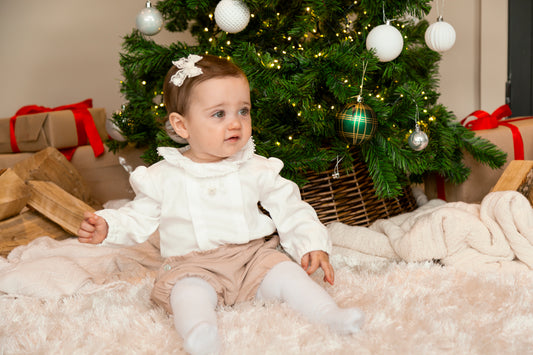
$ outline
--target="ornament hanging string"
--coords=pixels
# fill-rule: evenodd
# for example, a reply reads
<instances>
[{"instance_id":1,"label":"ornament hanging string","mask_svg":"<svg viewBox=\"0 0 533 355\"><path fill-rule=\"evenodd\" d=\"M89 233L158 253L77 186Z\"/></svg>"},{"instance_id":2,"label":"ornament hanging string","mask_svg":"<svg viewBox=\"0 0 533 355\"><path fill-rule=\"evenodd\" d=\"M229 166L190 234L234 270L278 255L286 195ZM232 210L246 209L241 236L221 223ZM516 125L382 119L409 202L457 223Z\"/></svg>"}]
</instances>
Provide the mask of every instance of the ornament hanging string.
<instances>
[{"instance_id":1,"label":"ornament hanging string","mask_svg":"<svg viewBox=\"0 0 533 355\"><path fill-rule=\"evenodd\" d=\"M412 99L415 104L416 109L415 116L415 124L418 125L419 125L418 120L419 122L419 108L417 103L415 99L413 97Z\"/></svg>"},{"instance_id":2,"label":"ornament hanging string","mask_svg":"<svg viewBox=\"0 0 533 355\"><path fill-rule=\"evenodd\" d=\"M438 0L436 1L437 15L438 15L437 18L439 18L443 17L444 13L443 15L444 4L445 0Z\"/></svg>"},{"instance_id":3,"label":"ornament hanging string","mask_svg":"<svg viewBox=\"0 0 533 355\"><path fill-rule=\"evenodd\" d=\"M336 164L334 168L334 171L332 175L332 178L337 179L340 177L339 168L339 164L342 162L343 158L344 157L339 157L337 154L336 160Z\"/></svg>"},{"instance_id":4,"label":"ornament hanging string","mask_svg":"<svg viewBox=\"0 0 533 355\"><path fill-rule=\"evenodd\" d=\"M359 94L359 98L362 98L363 96L363 88L365 76L368 64L368 62L369 61L365 60L363 62L363 69L360 88Z\"/></svg>"},{"instance_id":5,"label":"ornament hanging string","mask_svg":"<svg viewBox=\"0 0 533 355\"><path fill-rule=\"evenodd\" d=\"M391 24L389 23L396 20L394 19L389 19L386 17L385 8L385 1L383 1L382 4L383 21L386 24Z\"/></svg>"}]
</instances>

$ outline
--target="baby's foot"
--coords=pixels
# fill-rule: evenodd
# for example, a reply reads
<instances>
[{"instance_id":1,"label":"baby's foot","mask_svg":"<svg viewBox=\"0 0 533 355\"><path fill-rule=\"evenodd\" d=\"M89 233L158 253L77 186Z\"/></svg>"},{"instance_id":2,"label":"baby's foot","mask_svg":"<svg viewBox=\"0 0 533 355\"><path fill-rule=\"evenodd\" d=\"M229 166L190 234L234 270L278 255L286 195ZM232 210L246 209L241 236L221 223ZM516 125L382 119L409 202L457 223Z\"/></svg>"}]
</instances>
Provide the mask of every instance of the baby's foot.
<instances>
[{"instance_id":1,"label":"baby's foot","mask_svg":"<svg viewBox=\"0 0 533 355\"><path fill-rule=\"evenodd\" d=\"M337 309L328 312L326 321L331 328L338 332L342 334L351 334L356 333L360 331L363 325L364 321L364 313L360 310L356 308L335 308Z\"/></svg>"},{"instance_id":2,"label":"baby's foot","mask_svg":"<svg viewBox=\"0 0 533 355\"><path fill-rule=\"evenodd\" d=\"M202 322L191 329L184 340L184 348L190 355L198 355L219 354L220 350L220 340L218 336L218 330L216 325L210 323Z\"/></svg>"}]
</instances>

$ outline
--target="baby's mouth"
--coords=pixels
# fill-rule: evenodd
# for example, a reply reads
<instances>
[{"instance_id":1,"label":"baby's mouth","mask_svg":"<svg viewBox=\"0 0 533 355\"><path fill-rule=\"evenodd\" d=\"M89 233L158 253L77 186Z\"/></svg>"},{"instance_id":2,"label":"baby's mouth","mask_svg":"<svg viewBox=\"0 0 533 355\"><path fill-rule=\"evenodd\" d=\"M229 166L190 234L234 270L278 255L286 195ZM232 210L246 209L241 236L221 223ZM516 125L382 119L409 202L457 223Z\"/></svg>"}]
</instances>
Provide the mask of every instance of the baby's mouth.
<instances>
[{"instance_id":1,"label":"baby's mouth","mask_svg":"<svg viewBox=\"0 0 533 355\"><path fill-rule=\"evenodd\" d=\"M227 137L226 141L233 142L238 140L241 138L238 136L233 136L228 138Z\"/></svg>"}]
</instances>

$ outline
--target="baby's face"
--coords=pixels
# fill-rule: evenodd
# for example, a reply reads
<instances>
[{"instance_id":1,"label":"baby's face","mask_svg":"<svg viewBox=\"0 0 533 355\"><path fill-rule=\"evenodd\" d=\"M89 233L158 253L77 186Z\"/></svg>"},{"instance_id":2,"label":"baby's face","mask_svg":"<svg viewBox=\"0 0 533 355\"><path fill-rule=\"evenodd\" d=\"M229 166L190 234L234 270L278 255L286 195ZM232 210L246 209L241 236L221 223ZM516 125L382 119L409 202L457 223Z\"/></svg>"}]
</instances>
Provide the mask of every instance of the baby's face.
<instances>
[{"instance_id":1,"label":"baby's face","mask_svg":"<svg viewBox=\"0 0 533 355\"><path fill-rule=\"evenodd\" d=\"M220 78L210 79L199 84L192 89L188 111L184 118L187 129L190 148L185 154L195 162L216 162L233 155L244 147L251 135L251 119L250 112L251 108L250 91L248 81L243 77L224 77Z\"/></svg>"}]
</instances>

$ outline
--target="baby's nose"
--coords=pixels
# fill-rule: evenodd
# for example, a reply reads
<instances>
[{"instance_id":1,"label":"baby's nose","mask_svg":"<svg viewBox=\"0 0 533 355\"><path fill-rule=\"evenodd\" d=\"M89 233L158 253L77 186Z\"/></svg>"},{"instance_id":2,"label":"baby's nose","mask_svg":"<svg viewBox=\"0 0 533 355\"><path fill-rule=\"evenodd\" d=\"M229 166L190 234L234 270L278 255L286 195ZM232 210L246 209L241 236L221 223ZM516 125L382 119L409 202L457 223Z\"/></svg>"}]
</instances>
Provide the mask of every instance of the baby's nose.
<instances>
[{"instance_id":1,"label":"baby's nose","mask_svg":"<svg viewBox=\"0 0 533 355\"><path fill-rule=\"evenodd\" d=\"M242 125L242 123L239 117L233 117L229 124L229 128L232 129L240 129L240 128Z\"/></svg>"}]
</instances>

